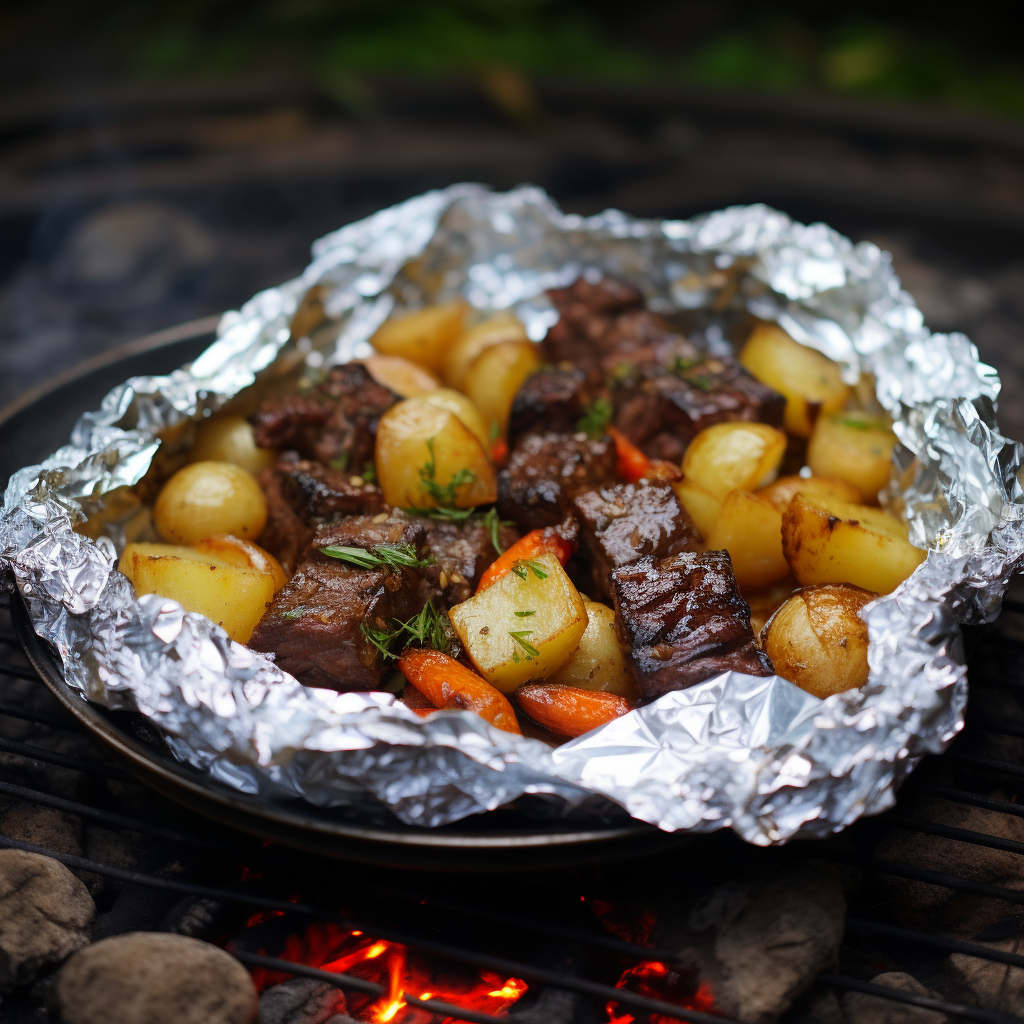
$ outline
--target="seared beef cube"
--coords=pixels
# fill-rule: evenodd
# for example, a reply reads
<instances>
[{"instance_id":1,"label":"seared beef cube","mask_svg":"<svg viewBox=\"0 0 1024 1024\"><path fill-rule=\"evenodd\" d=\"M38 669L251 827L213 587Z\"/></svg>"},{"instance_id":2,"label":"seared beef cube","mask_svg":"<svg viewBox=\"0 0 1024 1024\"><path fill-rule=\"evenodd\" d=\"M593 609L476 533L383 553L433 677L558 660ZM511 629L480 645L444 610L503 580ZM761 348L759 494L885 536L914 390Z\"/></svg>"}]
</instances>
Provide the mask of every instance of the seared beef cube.
<instances>
[{"instance_id":1,"label":"seared beef cube","mask_svg":"<svg viewBox=\"0 0 1024 1024\"><path fill-rule=\"evenodd\" d=\"M781 425L784 408L784 397L751 376L734 360L727 358L708 358L675 372L658 367L646 367L614 393L615 425L649 456L679 462L692 436L709 425L729 421L763 422L775 426Z\"/></svg>"},{"instance_id":2,"label":"seared beef cube","mask_svg":"<svg viewBox=\"0 0 1024 1024\"><path fill-rule=\"evenodd\" d=\"M303 460L288 465L282 473L281 488L294 508L309 522L332 519L342 515L375 514L384 508L383 494L377 485L365 481L359 476L332 469L318 462Z\"/></svg>"},{"instance_id":3,"label":"seared beef cube","mask_svg":"<svg viewBox=\"0 0 1024 1024\"><path fill-rule=\"evenodd\" d=\"M423 570L425 577L438 586L443 592L446 605L450 607L471 597L484 571L499 555L492 541L490 531L478 520L455 522L427 520L425 552L433 556L435 563ZM499 530L499 540L503 549L510 547L518 538L518 533L513 527L503 526Z\"/></svg>"},{"instance_id":4,"label":"seared beef cube","mask_svg":"<svg viewBox=\"0 0 1024 1024\"><path fill-rule=\"evenodd\" d=\"M250 418L257 446L297 451L301 457L360 473L373 458L376 427L381 416L399 398L391 390L377 383L362 364L351 363L332 368L326 380L307 393L269 400Z\"/></svg>"},{"instance_id":5,"label":"seared beef cube","mask_svg":"<svg viewBox=\"0 0 1024 1024\"><path fill-rule=\"evenodd\" d=\"M660 558L686 551L699 551L700 536L687 512L680 504L672 488L666 484L649 483L640 485L620 484L577 495L573 503L573 512L579 524L583 548L591 567L593 595L602 600L611 600L611 570L649 555Z\"/></svg>"},{"instance_id":6,"label":"seared beef cube","mask_svg":"<svg viewBox=\"0 0 1024 1024\"><path fill-rule=\"evenodd\" d=\"M497 506L501 517L515 521L522 531L559 525L571 509L572 499L579 493L613 483L616 479L616 455L614 445L608 438L596 441L582 435L548 434L527 434L511 453L507 466L499 473Z\"/></svg>"},{"instance_id":7,"label":"seared beef cube","mask_svg":"<svg viewBox=\"0 0 1024 1024\"><path fill-rule=\"evenodd\" d=\"M285 492L284 483L287 474L277 469L267 469L259 476L259 483L267 502L268 515L266 523L257 543L277 558L285 572L289 575L303 557L314 535L314 527L305 516L299 513Z\"/></svg>"},{"instance_id":8,"label":"seared beef cube","mask_svg":"<svg viewBox=\"0 0 1024 1024\"><path fill-rule=\"evenodd\" d=\"M407 620L419 612L432 593L416 570L382 571L355 568L318 553L302 564L288 583L275 596L273 603L257 626L248 645L253 650L274 653L276 664L306 685L345 691L372 690L378 686L385 667L382 656L360 630L364 622L375 629L391 629L394 619Z\"/></svg>"},{"instance_id":9,"label":"seared beef cube","mask_svg":"<svg viewBox=\"0 0 1024 1024\"><path fill-rule=\"evenodd\" d=\"M702 554L682 553L660 559L650 556L610 572L619 627L629 651L628 660L645 704L671 691L683 689L729 670L757 676L772 675L773 669L768 657L758 649L750 623L750 611L737 586L727 551L710 551Z\"/></svg>"},{"instance_id":10,"label":"seared beef cube","mask_svg":"<svg viewBox=\"0 0 1024 1024\"><path fill-rule=\"evenodd\" d=\"M367 550L379 545L410 545L417 549L418 555L426 534L424 521L408 517L400 508L372 515L349 516L337 522L318 526L314 540L314 547L321 549L330 546L343 546L360 548Z\"/></svg>"},{"instance_id":11,"label":"seared beef cube","mask_svg":"<svg viewBox=\"0 0 1024 1024\"><path fill-rule=\"evenodd\" d=\"M550 369L539 371L528 378L520 388L512 404L508 429L509 446L513 446L518 439L529 432L550 432L571 433L575 431L575 424L584 414L589 402L584 386L587 374L577 369Z\"/></svg>"}]
</instances>

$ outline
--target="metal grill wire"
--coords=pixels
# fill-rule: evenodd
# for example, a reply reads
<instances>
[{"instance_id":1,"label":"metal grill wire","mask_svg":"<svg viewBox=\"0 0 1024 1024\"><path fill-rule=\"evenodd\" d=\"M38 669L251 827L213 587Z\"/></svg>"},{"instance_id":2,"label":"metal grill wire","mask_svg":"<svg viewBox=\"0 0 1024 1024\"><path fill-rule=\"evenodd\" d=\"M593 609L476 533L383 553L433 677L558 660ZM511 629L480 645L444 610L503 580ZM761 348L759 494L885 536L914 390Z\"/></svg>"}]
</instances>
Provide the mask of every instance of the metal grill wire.
<instances>
[{"instance_id":1,"label":"metal grill wire","mask_svg":"<svg viewBox=\"0 0 1024 1024\"><path fill-rule=\"evenodd\" d=\"M506 909L529 904L516 898L517 887L540 891L553 906L594 898L636 906L636 888L626 897L601 888L591 871L566 871L498 876L502 897L479 901L451 898L450 887L434 877L317 863L325 878L357 871L361 889L404 908L400 928L382 920L352 918L319 905L267 895L236 884L210 885L121 868L0 835L0 845L50 856L70 867L145 888L218 901L248 914L266 910L285 917L298 930L315 921L328 922L447 961L524 978L533 988L550 986L589 997L599 1004L613 999L622 1010L663 1015L694 1024L722 1024L723 1018L651 998L564 970L483 952L478 942L441 941L430 934L439 915L521 935L518 951L532 950L540 940L559 940L627 962L654 961L672 964L672 951L638 945L576 922L577 913L555 919ZM296 878L311 879L310 858L279 847L254 844L252 838L212 827L207 820L186 812L172 814L175 826L1 780L0 795L75 815L87 822L175 843L223 862L254 864L279 892ZM843 957L888 948L940 957L955 953L1024 970L1024 955L859 916L846 917ZM815 842L777 851L744 849L737 857L769 859L810 857L852 864L868 871L1004 901L1011 906L1024 905L1024 892L850 852L849 846ZM992 687L1024 691L1023 640L1009 634L1024 629L1024 602L1007 601L1001 623L1011 631L986 626L975 633L970 661L971 688ZM981 1007L916 994L869 982L847 974L825 973L818 982L840 992L858 992L984 1024L1024 1024L1024 1018ZM54 730L82 731L64 712L39 710L11 695L12 681L38 679L33 670L17 663L19 648L8 624L0 632L0 719L17 719ZM897 829L1024 856L1024 843L918 818L905 812L903 796L894 811L854 828ZM100 780L135 783L130 775L104 762L66 754L26 742L0 737L0 753L66 768ZM243 964L328 982L340 989L372 995L385 995L385 988L368 980L228 947ZM926 768L913 777L905 790L1011 815L1024 816L1024 805L932 782ZM1013 790L1013 782L1024 778L1024 767L962 751L958 747L935 760L985 774L996 787ZM497 1024L510 1019L406 994L408 1005L477 1024ZM1024 724L969 715L966 736L992 733L1024 738ZM656 909L670 881L664 874L644 869L643 902ZM1014 662L995 671L982 665L986 652ZM2 597L0 616L7 617L7 598Z\"/></svg>"}]
</instances>

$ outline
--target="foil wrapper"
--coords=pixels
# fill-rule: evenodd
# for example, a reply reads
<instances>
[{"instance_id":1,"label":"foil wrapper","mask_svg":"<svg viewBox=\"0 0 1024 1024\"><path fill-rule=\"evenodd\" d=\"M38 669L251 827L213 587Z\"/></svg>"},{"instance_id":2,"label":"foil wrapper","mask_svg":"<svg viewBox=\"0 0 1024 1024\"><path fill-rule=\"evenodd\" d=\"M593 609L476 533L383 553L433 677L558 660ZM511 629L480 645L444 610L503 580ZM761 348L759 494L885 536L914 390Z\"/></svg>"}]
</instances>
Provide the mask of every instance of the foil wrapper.
<instances>
[{"instance_id":1,"label":"foil wrapper","mask_svg":"<svg viewBox=\"0 0 1024 1024\"><path fill-rule=\"evenodd\" d=\"M300 797L326 807L374 798L408 824L437 827L506 804L525 794L543 794L558 814L611 804L662 829L704 832L730 827L746 840L761 845L826 834L891 805L897 785L924 754L942 751L962 726L967 687L958 623L988 621L997 614L1008 578L1024 554L1021 446L1000 435L994 418L1000 382L964 335L931 333L882 252L870 243L853 244L823 224L804 226L765 206L735 207L686 221L638 220L614 210L589 218L564 214L538 188L522 187L501 195L474 185L458 185L409 200L321 238L302 277L262 293L221 320L217 341L195 362L165 377L132 377L79 419L67 447L10 479L0 523L0 556L12 571L36 629L59 652L67 681L90 701L139 711L159 727L176 756L222 782L270 800ZM914 543L929 550L925 562L895 591L868 606L870 680L864 688L820 701L780 677L756 678L730 673L678 691L558 748L496 730L473 714L444 711L423 721L386 693L344 694L304 687L267 658L233 642L214 624L157 595L139 597L115 567L119 536L90 540L73 528L115 488L135 484L181 425L206 415L245 388L297 363L313 368L366 353L368 337L391 311L462 296L478 310L514 309L538 341L556 317L544 290L573 281L581 273L609 273L639 285L654 310L745 308L843 364L850 382L870 371L899 438L886 504L907 518ZM302 297L319 284L330 327L293 341L288 327ZM726 344L712 327L703 340L713 349Z\"/></svg>"}]
</instances>

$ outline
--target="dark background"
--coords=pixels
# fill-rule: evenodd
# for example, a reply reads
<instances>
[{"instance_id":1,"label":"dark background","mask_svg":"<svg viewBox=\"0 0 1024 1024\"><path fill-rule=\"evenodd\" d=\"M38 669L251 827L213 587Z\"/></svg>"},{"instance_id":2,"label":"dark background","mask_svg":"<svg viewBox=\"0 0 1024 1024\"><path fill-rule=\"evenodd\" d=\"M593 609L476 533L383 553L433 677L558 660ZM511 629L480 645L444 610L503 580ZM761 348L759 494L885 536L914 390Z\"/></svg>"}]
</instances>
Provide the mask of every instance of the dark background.
<instances>
[{"instance_id":1,"label":"dark background","mask_svg":"<svg viewBox=\"0 0 1024 1024\"><path fill-rule=\"evenodd\" d=\"M1024 67L1002 6L860 4L855 16L816 4L601 2L534 0L195 2L0 5L0 405L58 370L134 336L231 307L303 269L311 240L336 226L428 188L474 179L502 189L527 180L545 186L568 209L588 214L612 204L640 216L685 216L735 202L768 202L803 220L824 219L854 238L870 238L887 248L934 330L965 330L1008 381L1000 419L1009 434L1024 435Z\"/></svg>"}]
</instances>

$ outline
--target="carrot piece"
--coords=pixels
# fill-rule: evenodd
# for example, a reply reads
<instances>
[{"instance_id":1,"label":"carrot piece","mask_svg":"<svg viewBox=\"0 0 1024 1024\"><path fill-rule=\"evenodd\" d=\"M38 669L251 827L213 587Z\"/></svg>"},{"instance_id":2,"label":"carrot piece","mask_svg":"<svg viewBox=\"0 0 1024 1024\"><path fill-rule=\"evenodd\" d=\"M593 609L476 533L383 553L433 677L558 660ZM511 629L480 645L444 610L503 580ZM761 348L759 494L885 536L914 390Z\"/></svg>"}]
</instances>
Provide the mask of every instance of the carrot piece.
<instances>
[{"instance_id":1,"label":"carrot piece","mask_svg":"<svg viewBox=\"0 0 1024 1024\"><path fill-rule=\"evenodd\" d=\"M563 567L576 549L576 544L563 538L552 530L538 529L528 533L508 549L485 570L476 589L477 593L492 585L510 572L518 561L532 559L544 554L554 554Z\"/></svg>"},{"instance_id":2,"label":"carrot piece","mask_svg":"<svg viewBox=\"0 0 1024 1024\"><path fill-rule=\"evenodd\" d=\"M559 684L532 683L521 687L515 691L515 697L521 709L531 718L552 732L562 736L577 737L619 717L631 710L629 702L617 695L600 691L595 691Z\"/></svg>"},{"instance_id":3,"label":"carrot piece","mask_svg":"<svg viewBox=\"0 0 1024 1024\"><path fill-rule=\"evenodd\" d=\"M424 648L406 650L398 660L397 666L411 684L440 709L459 708L475 712L499 729L517 734L521 733L513 708L505 696L479 676L442 652Z\"/></svg>"},{"instance_id":4,"label":"carrot piece","mask_svg":"<svg viewBox=\"0 0 1024 1024\"><path fill-rule=\"evenodd\" d=\"M642 479L672 482L682 478L681 470L672 463L664 460L650 458L634 444L616 427L609 425L607 431L614 441L616 446L618 475L627 482L635 483Z\"/></svg>"},{"instance_id":5,"label":"carrot piece","mask_svg":"<svg viewBox=\"0 0 1024 1024\"><path fill-rule=\"evenodd\" d=\"M492 442L490 452L490 459L494 464L499 466L503 465L507 458L509 453L509 446L506 438L498 437Z\"/></svg>"}]
</instances>

